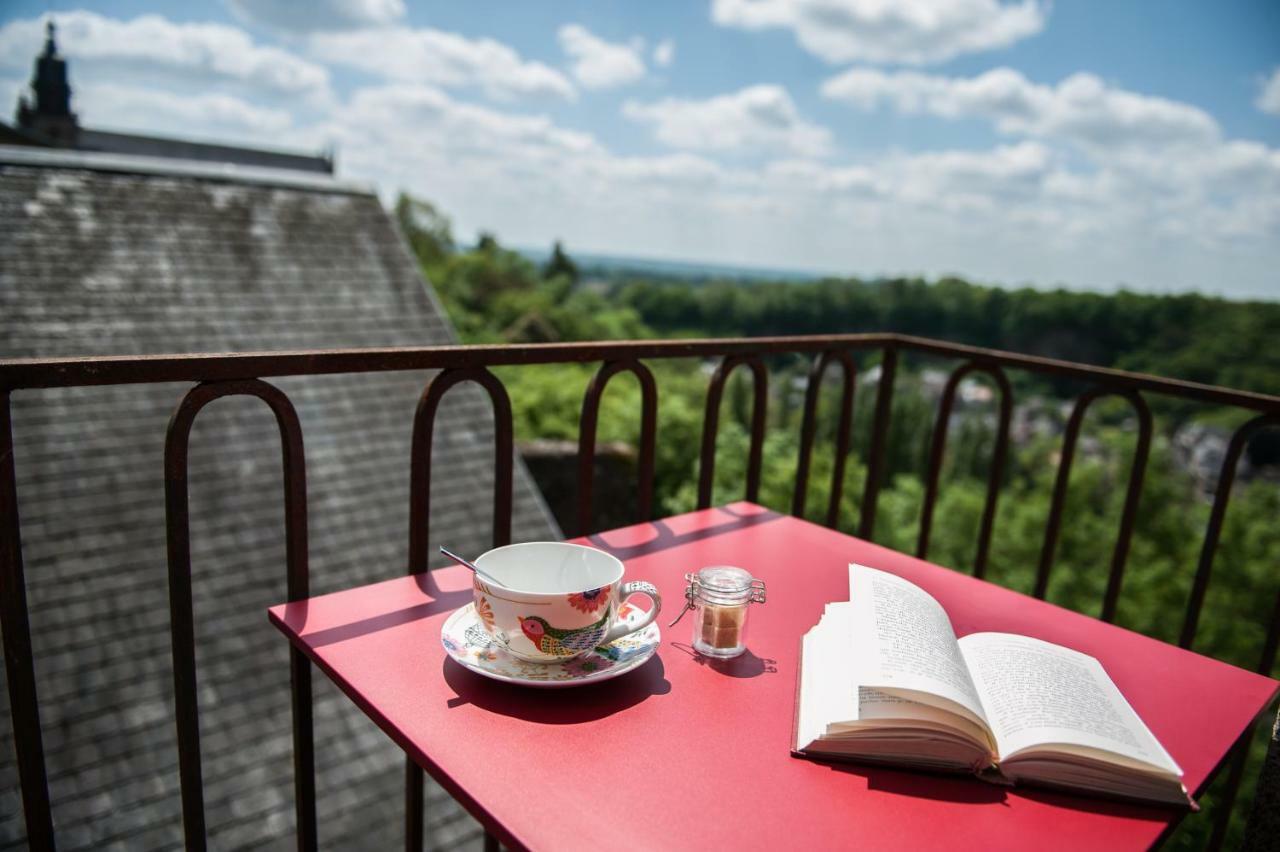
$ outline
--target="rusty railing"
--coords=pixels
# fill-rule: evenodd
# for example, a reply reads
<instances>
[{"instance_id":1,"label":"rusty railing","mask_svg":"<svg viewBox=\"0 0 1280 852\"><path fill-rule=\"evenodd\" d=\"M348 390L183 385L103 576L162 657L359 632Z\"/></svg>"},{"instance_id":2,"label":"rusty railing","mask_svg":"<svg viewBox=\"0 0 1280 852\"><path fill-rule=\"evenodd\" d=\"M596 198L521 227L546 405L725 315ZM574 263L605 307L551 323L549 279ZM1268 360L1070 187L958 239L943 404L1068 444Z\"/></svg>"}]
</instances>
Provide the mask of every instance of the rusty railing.
<instances>
[{"instance_id":1,"label":"rusty railing","mask_svg":"<svg viewBox=\"0 0 1280 852\"><path fill-rule=\"evenodd\" d=\"M726 380L737 366L747 366L752 378L753 400L745 497L754 501L759 491L768 394L767 356L812 355L804 405L792 513L804 514L821 379L833 360L841 366L842 384L835 467L826 525L836 524L850 439L858 353L878 354L880 370L857 534L872 537L888 439L895 374L902 353L963 359L944 385L925 472L926 486L916 553L927 556L949 421L960 381L973 372L987 375L999 389L998 426L972 573L981 577L985 570L1008 445L1013 396L1007 369L1082 381L1090 387L1078 398L1066 430L1033 594L1043 598L1048 588L1074 452L1085 411L1098 398L1115 395L1129 401L1138 417L1139 430L1100 618L1114 620L1151 442L1151 415L1143 393L1247 410L1256 415L1234 433L1222 466L1180 634L1182 648L1194 644L1238 461L1249 439L1264 427L1280 427L1280 397L893 334L870 334L713 340L601 342L510 346L467 346L232 354L0 360L0 613L16 756L29 844L36 849L54 848L23 568L10 405L11 393L28 389L169 382L194 383L178 404L168 428L164 458L172 648L182 810L187 848L205 849L187 503L187 440L196 416L209 401L227 395L253 395L269 405L279 425L284 474L288 599L300 600L308 595L307 510L303 438L297 415L286 395L264 380L272 377L438 369L423 391L412 426L409 572L426 571L434 415L445 392L456 384L473 381L488 391L495 417L494 545L507 544L511 535L513 436L511 406L505 389L488 367L598 361L602 364L584 397L580 426L577 521L580 535L591 532L593 462L600 397L612 375L633 372L641 387L637 522L651 519L659 390L645 360L681 358L719 359L708 388L698 482L698 507L711 505L719 408ZM309 662L293 650L291 668L297 842L300 849L314 849L317 844ZM423 770L408 762L406 774L406 848L421 849L423 829ZM1225 798L1216 817L1212 845L1221 845L1233 798L1242 778L1251 728L1234 748ZM1279 593L1256 670L1270 674L1280 641Z\"/></svg>"}]
</instances>

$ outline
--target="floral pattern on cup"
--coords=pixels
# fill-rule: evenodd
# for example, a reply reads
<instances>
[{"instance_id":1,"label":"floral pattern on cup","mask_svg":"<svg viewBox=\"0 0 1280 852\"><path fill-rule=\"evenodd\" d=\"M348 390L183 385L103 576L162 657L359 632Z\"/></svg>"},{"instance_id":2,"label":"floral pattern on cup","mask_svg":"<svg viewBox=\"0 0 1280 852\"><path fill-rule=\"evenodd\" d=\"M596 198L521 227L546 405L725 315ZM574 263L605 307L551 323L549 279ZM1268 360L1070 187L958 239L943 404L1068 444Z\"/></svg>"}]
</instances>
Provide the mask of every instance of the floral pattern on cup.
<instances>
[{"instance_id":1,"label":"floral pattern on cup","mask_svg":"<svg viewBox=\"0 0 1280 852\"><path fill-rule=\"evenodd\" d=\"M465 668L495 679L535 686L571 686L610 678L627 672L644 664L656 651L660 641L660 631L656 623L640 631L621 637L610 644L596 647L587 654L562 662L538 663L522 660L512 655L488 634L476 611L475 603L471 603L453 613L446 621L441 633L441 643L448 655Z\"/></svg>"},{"instance_id":2,"label":"floral pattern on cup","mask_svg":"<svg viewBox=\"0 0 1280 852\"><path fill-rule=\"evenodd\" d=\"M612 596L612 585L587 591L574 593L568 596L568 602L576 609L585 613L594 613L602 607L608 604Z\"/></svg>"},{"instance_id":3,"label":"floral pattern on cup","mask_svg":"<svg viewBox=\"0 0 1280 852\"><path fill-rule=\"evenodd\" d=\"M491 633L496 632L493 610L487 598L483 594L479 594L475 603L477 615L487 630Z\"/></svg>"},{"instance_id":4,"label":"floral pattern on cup","mask_svg":"<svg viewBox=\"0 0 1280 852\"><path fill-rule=\"evenodd\" d=\"M495 662L498 658L498 650L496 645L492 644L484 648L477 648L472 650L473 657L479 662Z\"/></svg>"},{"instance_id":5,"label":"floral pattern on cup","mask_svg":"<svg viewBox=\"0 0 1280 852\"><path fill-rule=\"evenodd\" d=\"M583 657L575 658L564 665L565 671L576 675L587 676L604 670L615 665L614 661L606 656L601 656L598 652Z\"/></svg>"}]
</instances>

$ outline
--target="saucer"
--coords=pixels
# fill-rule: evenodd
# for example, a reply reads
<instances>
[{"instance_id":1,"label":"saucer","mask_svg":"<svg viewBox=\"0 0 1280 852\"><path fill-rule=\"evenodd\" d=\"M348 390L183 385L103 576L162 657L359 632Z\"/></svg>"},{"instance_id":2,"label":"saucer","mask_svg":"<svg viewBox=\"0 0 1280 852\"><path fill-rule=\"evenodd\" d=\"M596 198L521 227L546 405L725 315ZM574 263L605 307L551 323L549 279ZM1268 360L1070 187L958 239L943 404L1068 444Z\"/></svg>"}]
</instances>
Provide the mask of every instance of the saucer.
<instances>
[{"instance_id":1,"label":"saucer","mask_svg":"<svg viewBox=\"0 0 1280 852\"><path fill-rule=\"evenodd\" d=\"M527 686L547 688L570 687L612 679L639 667L654 655L660 642L660 631L656 622L635 633L629 634L579 657L563 662L534 663L522 660L511 654L488 634L476 613L474 602L455 611L445 622L441 634L441 642L448 655L462 666L481 675L495 680ZM642 617L643 612L625 603L618 616L623 620Z\"/></svg>"}]
</instances>

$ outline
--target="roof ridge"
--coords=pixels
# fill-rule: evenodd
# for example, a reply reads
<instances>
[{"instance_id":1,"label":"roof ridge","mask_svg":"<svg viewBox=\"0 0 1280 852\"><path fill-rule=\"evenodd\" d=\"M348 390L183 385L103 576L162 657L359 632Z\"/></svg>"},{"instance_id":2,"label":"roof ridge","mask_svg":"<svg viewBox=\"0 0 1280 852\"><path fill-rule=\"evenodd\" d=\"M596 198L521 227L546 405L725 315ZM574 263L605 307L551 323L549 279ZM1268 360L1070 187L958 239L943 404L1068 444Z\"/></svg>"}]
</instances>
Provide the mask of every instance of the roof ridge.
<instances>
[{"instance_id":1,"label":"roof ridge","mask_svg":"<svg viewBox=\"0 0 1280 852\"><path fill-rule=\"evenodd\" d=\"M182 159L61 149L44 149L21 146L0 145L0 166L24 166L42 168L69 168L130 174L188 177L211 181L373 196L376 192L372 184L340 179L324 174L265 167Z\"/></svg>"}]
</instances>

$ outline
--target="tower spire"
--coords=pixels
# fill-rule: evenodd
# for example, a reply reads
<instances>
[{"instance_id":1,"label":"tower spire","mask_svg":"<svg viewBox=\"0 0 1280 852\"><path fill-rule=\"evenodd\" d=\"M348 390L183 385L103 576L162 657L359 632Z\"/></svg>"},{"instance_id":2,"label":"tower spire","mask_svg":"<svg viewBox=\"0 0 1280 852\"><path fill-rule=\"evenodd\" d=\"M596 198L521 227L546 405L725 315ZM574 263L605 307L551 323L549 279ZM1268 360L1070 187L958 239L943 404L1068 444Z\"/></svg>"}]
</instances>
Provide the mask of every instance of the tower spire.
<instances>
[{"instance_id":1,"label":"tower spire","mask_svg":"<svg viewBox=\"0 0 1280 852\"><path fill-rule=\"evenodd\" d=\"M56 32L56 26L52 16L46 23L46 39L42 56L48 58L54 58L57 54L57 49L55 40Z\"/></svg>"},{"instance_id":2,"label":"tower spire","mask_svg":"<svg viewBox=\"0 0 1280 852\"><path fill-rule=\"evenodd\" d=\"M66 60L57 53L55 21L51 17L46 23L46 37L43 50L35 61L30 87L35 103L24 97L20 98L16 118L20 127L37 132L56 145L74 148L79 129L75 114L71 110L71 89L69 85Z\"/></svg>"}]
</instances>

